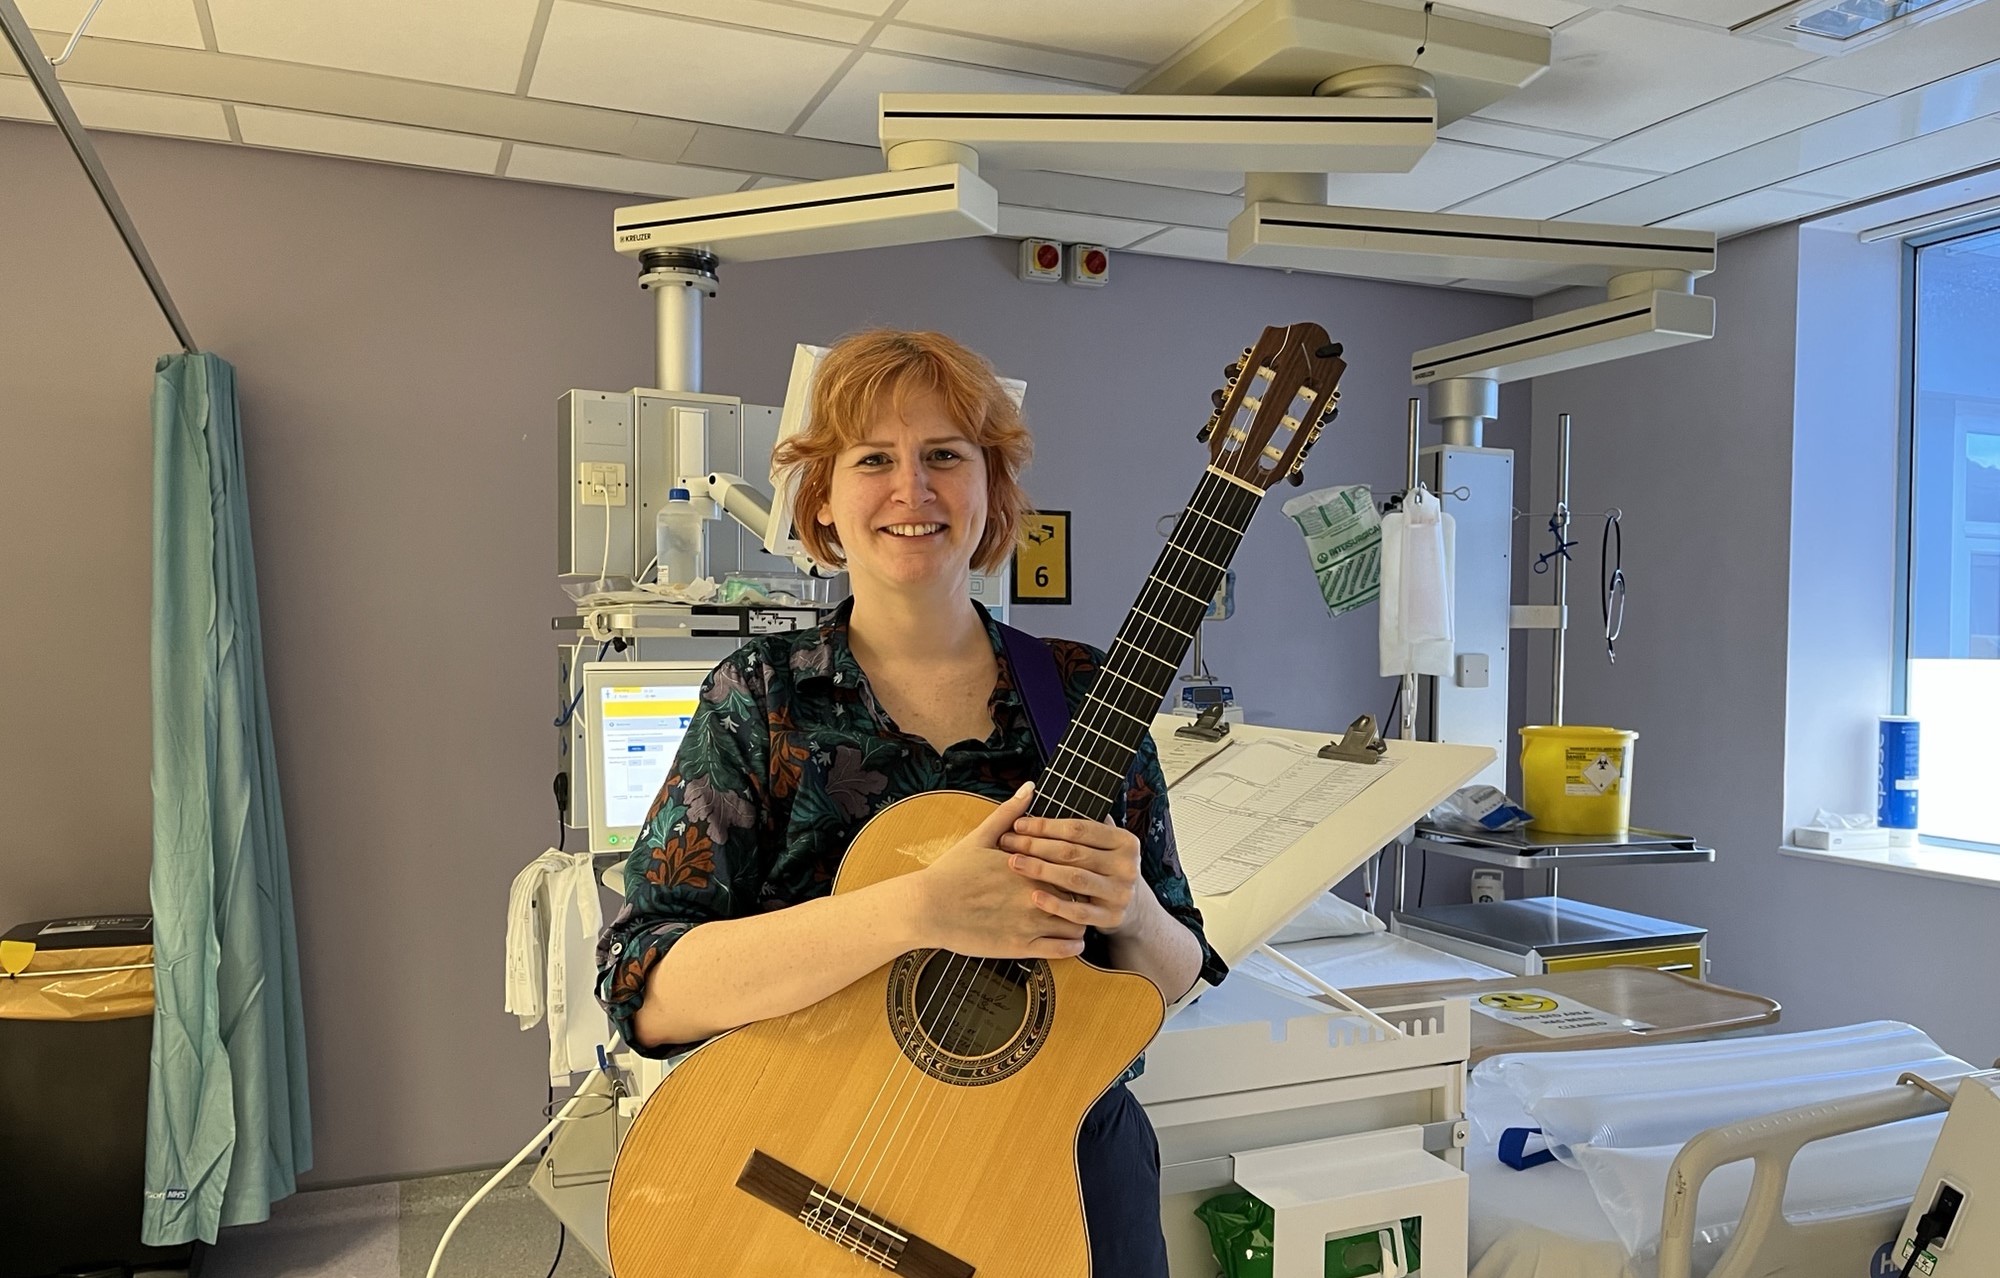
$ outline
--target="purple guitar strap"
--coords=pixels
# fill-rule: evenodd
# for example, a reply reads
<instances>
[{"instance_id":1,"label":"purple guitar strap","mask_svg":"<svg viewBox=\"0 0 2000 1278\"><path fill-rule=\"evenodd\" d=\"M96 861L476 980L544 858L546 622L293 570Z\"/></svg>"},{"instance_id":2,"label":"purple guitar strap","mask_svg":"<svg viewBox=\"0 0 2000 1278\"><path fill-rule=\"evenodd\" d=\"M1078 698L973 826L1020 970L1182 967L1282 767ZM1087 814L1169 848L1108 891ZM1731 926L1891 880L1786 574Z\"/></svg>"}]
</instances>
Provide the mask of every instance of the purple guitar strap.
<instances>
[{"instance_id":1,"label":"purple guitar strap","mask_svg":"<svg viewBox=\"0 0 2000 1278\"><path fill-rule=\"evenodd\" d=\"M1041 639L1003 623L999 626L1017 690L1026 709L1032 734L1043 768L1048 765L1069 724L1070 711L1053 654Z\"/></svg>"}]
</instances>

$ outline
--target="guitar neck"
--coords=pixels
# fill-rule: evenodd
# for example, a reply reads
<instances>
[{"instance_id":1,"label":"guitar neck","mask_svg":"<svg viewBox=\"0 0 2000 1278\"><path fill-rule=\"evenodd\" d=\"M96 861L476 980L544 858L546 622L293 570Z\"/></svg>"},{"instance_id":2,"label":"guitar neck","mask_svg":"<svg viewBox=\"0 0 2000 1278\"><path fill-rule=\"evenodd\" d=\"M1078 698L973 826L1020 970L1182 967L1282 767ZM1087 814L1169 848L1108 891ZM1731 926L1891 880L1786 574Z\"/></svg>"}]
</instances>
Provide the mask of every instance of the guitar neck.
<instances>
[{"instance_id":1,"label":"guitar neck","mask_svg":"<svg viewBox=\"0 0 2000 1278\"><path fill-rule=\"evenodd\" d=\"M1112 803L1190 647L1195 632L1263 494L1210 468L1203 476L1114 639L1087 699L1074 715L1031 801L1029 815L1099 820L1111 814Z\"/></svg>"}]
</instances>

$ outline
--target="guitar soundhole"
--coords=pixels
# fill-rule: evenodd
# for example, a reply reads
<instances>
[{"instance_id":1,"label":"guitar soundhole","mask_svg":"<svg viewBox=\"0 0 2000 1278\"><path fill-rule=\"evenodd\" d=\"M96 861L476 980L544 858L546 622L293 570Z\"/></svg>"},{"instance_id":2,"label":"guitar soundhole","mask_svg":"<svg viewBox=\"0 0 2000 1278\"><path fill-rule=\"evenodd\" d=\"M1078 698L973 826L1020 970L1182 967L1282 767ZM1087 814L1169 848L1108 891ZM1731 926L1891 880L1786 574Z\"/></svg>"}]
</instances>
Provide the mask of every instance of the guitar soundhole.
<instances>
[{"instance_id":1,"label":"guitar soundhole","mask_svg":"<svg viewBox=\"0 0 2000 1278\"><path fill-rule=\"evenodd\" d=\"M1041 960L976 959L941 950L924 950L902 955L892 966L888 989L888 1011L892 1033L905 1056L932 1077L957 1085L982 1085L1002 1080L1024 1067L1046 1040L1053 1017L1054 983L1048 964Z\"/></svg>"}]
</instances>

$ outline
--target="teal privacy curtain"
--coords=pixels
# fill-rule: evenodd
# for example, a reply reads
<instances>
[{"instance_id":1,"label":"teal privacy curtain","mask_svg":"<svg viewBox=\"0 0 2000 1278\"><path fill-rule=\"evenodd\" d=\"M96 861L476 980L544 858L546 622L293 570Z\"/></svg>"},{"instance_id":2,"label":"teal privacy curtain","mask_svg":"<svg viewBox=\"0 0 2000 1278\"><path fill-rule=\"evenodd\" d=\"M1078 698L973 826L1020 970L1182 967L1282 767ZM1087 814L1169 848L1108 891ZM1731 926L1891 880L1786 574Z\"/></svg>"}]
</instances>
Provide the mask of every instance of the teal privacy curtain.
<instances>
[{"instance_id":1,"label":"teal privacy curtain","mask_svg":"<svg viewBox=\"0 0 2000 1278\"><path fill-rule=\"evenodd\" d=\"M155 917L156 1009L151 1061L144 1239L151 1246L215 1239L220 1226L262 1221L311 1163L304 1037L290 880L267 698L233 367L212 354L162 356L154 386L154 550L151 642L153 839L151 894Z\"/></svg>"}]
</instances>

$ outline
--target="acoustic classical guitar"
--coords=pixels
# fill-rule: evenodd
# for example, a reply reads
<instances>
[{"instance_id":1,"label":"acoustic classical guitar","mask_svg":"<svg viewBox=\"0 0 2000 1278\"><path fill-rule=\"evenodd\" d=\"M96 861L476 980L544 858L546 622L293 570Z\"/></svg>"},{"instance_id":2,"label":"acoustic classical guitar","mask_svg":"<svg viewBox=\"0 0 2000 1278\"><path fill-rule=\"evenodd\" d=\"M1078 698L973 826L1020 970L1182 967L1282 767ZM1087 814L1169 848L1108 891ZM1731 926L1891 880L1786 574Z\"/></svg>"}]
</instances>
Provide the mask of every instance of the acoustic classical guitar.
<instances>
[{"instance_id":1,"label":"acoustic classical guitar","mask_svg":"<svg viewBox=\"0 0 2000 1278\"><path fill-rule=\"evenodd\" d=\"M722 1034L684 1058L646 1102L620 1150L610 1184L608 1245L616 1278L861 1278L883 1271L919 1278L1085 1278L1091 1267L1074 1150L1083 1116L1156 1035L1165 1012L1159 991L1145 976L1099 968L1081 959L1000 961L923 949L906 954L815 1005ZM1126 774L1263 493L1281 477L1293 477L1334 408L1345 362L1319 325L1268 328L1229 373L1201 437L1211 459L1036 790L1030 815L1100 820ZM924 867L978 825L996 805L985 797L945 790L898 801L867 822L845 854L832 891L845 893Z\"/></svg>"}]
</instances>

